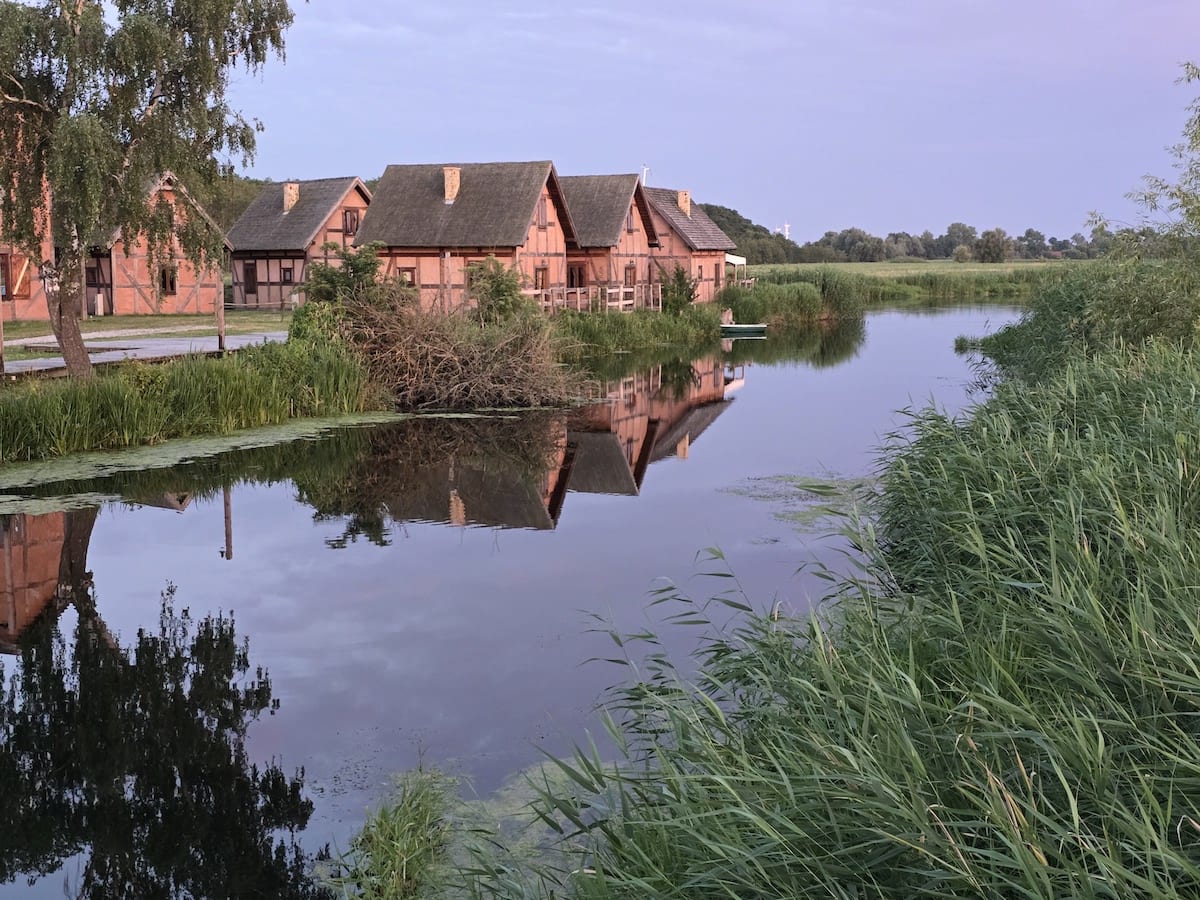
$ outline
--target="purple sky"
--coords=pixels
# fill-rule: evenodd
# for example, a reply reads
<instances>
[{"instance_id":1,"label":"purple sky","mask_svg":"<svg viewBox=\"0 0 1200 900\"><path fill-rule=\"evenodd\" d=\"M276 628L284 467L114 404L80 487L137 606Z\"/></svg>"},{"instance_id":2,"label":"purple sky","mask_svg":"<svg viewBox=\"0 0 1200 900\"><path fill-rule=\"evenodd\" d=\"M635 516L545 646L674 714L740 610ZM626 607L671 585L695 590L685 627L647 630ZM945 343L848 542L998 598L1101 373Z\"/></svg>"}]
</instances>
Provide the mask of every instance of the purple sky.
<instances>
[{"instance_id":1,"label":"purple sky","mask_svg":"<svg viewBox=\"0 0 1200 900\"><path fill-rule=\"evenodd\" d=\"M831 229L858 226L879 234L895 230L940 232L952 221L1019 232L1030 226L1061 237L1082 230L1089 210L1132 222L1138 213L1123 197L1145 173L1170 174L1166 146L1179 140L1188 104L1200 88L1174 85L1184 59L1199 58L1200 3L1190 0L744 0L736 4L706 0L610 0L596 6L537 0L517 3L449 0L428 4L382 0L316 0L296 4L286 63L275 62L258 78L240 77L233 88L233 103L265 124L253 174L277 179L344 175L377 176L388 163L553 159L562 174L633 172L648 164L650 185L690 189L698 201L724 204L773 229L788 221L801 243Z\"/></svg>"}]
</instances>

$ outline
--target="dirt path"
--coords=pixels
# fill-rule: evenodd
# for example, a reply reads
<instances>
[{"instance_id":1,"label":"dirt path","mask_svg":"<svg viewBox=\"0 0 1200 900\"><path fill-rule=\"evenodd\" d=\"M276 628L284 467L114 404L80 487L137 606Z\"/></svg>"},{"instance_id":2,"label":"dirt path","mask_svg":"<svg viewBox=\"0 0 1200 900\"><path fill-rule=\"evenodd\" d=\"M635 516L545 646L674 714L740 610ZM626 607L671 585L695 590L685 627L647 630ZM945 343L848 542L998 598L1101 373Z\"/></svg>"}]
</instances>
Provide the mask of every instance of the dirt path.
<instances>
[{"instance_id":1,"label":"dirt path","mask_svg":"<svg viewBox=\"0 0 1200 900\"><path fill-rule=\"evenodd\" d=\"M175 334L187 332L195 332L210 331L215 334L216 329L214 325L185 325L170 327L117 329L84 333L83 338L85 343L91 340L162 334ZM53 348L57 346L52 334L8 340L4 342L5 346L20 346L45 345Z\"/></svg>"}]
</instances>

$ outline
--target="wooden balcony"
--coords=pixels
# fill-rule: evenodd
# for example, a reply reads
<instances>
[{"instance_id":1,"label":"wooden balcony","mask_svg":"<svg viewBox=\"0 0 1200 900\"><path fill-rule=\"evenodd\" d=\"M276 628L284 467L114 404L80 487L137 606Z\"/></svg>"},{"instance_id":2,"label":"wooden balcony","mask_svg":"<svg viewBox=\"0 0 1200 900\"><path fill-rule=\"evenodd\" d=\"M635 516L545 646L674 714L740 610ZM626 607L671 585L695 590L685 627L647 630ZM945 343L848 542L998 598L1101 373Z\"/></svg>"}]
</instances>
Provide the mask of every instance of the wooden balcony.
<instances>
[{"instance_id":1,"label":"wooden balcony","mask_svg":"<svg viewBox=\"0 0 1200 900\"><path fill-rule=\"evenodd\" d=\"M538 290L526 290L525 294L536 300L544 311L551 313L566 309L575 311L610 312L629 312L640 309L662 310L662 284L642 284L631 286L613 284L600 286L553 288Z\"/></svg>"}]
</instances>

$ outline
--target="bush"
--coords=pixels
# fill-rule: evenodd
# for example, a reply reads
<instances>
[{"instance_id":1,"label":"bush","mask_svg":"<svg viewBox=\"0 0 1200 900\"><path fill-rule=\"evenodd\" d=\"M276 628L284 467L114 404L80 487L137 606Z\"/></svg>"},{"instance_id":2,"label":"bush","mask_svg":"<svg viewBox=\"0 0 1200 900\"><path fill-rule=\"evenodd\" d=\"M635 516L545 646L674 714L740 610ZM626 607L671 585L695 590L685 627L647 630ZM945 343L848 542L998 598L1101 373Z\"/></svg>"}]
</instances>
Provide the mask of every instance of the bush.
<instances>
[{"instance_id":1,"label":"bush","mask_svg":"<svg viewBox=\"0 0 1200 900\"><path fill-rule=\"evenodd\" d=\"M670 315L678 315L688 308L695 302L697 294L697 284L683 267L677 263L669 279L662 284L662 313Z\"/></svg>"}]
</instances>

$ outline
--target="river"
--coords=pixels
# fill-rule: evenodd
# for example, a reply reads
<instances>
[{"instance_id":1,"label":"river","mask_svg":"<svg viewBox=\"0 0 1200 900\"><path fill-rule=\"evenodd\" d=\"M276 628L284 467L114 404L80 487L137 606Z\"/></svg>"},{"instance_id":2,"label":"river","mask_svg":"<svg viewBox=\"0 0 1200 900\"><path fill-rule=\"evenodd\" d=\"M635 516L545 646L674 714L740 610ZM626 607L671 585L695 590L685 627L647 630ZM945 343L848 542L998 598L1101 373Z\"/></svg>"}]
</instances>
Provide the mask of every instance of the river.
<instances>
[{"instance_id":1,"label":"river","mask_svg":"<svg viewBox=\"0 0 1200 900\"><path fill-rule=\"evenodd\" d=\"M795 348L745 343L693 362L661 361L626 371L606 365L605 402L575 415L545 414L499 419L418 419L335 430L289 443L208 456L185 465L32 486L3 486L0 636L6 742L0 754L0 897L103 896L117 885L137 896L210 891L233 878L277 896L304 896L297 872L304 862L273 857L273 837L292 829L304 854L327 844L342 848L398 772L422 764L447 769L484 797L547 753L564 753L596 727L595 705L623 670L601 661L618 650L605 630L657 632L666 651L684 657L697 638L688 628L665 628L648 592L669 582L700 598L736 587L754 607L805 613L828 586L809 567L841 565L845 544L814 516L796 477L853 487L871 476L884 436L905 426L904 408L932 403L954 413L972 401L970 364L952 351L955 336L989 332L1016 317L1015 308L966 306L936 310L875 312L860 330L814 337ZM737 580L704 576L726 568Z\"/></svg>"}]
</instances>

